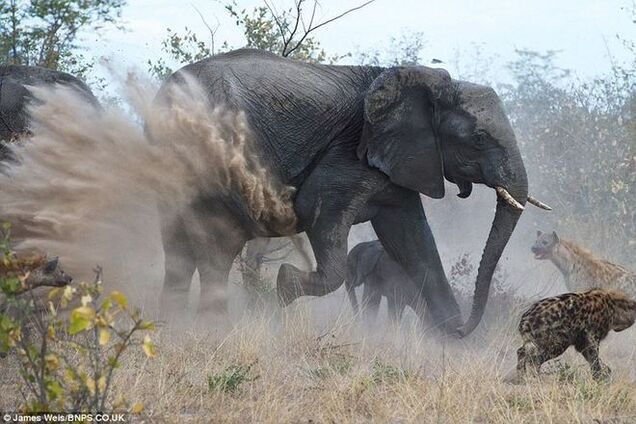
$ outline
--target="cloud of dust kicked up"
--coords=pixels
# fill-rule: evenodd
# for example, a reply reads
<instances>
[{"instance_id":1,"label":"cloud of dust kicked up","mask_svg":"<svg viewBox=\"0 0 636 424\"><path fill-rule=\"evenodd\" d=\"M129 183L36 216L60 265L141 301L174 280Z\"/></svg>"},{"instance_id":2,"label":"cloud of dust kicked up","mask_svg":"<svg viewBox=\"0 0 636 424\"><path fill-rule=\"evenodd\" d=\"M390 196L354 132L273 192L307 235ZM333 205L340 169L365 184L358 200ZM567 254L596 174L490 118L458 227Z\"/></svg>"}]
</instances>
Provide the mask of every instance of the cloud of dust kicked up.
<instances>
[{"instance_id":1,"label":"cloud of dust kicked up","mask_svg":"<svg viewBox=\"0 0 636 424\"><path fill-rule=\"evenodd\" d=\"M203 91L188 77L183 84L166 89L170 102L154 102L155 90L130 74L124 85L127 100L135 114L134 118L115 108L101 110L86 103L71 89L64 87L31 87L32 92L40 101L30 106L32 136L17 149L21 164L9 167L8 175L0 175L0 216L14 224L14 234L27 245L53 241L57 244L71 244L80 233L102 226L106 231L115 224L99 217L105 216L104 211L129 211L139 208L154 207L157 201L170 204L175 212L187 207L199 195L221 195L233 190L243 197L248 210L254 220L281 234L291 233L297 222L290 197L291 189L278 184L252 151L251 137L245 115L224 110L220 105L210 105Z\"/></svg>"}]
</instances>

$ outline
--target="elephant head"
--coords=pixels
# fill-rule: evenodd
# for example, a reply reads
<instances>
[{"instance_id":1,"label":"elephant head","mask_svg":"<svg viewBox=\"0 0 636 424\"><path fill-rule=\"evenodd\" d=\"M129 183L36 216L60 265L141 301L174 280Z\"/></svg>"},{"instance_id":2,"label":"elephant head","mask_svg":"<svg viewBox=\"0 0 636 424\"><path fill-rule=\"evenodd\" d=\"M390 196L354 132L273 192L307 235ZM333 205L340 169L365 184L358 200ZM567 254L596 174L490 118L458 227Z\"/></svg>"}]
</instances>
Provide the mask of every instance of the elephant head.
<instances>
[{"instance_id":1,"label":"elephant head","mask_svg":"<svg viewBox=\"0 0 636 424\"><path fill-rule=\"evenodd\" d=\"M459 197L469 197L473 183L485 184L496 191L498 200L495 215L479 266L471 315L458 331L460 335L467 335L478 325L485 309L493 273L503 251L529 198L527 178L515 136L500 99L492 88L462 81L453 81L445 70L422 67L389 68L375 79L366 94L364 105L364 123L362 139L358 148L358 156L387 175L394 184L440 199L445 194L444 179L459 185ZM532 204L548 207L532 198Z\"/></svg>"}]
</instances>

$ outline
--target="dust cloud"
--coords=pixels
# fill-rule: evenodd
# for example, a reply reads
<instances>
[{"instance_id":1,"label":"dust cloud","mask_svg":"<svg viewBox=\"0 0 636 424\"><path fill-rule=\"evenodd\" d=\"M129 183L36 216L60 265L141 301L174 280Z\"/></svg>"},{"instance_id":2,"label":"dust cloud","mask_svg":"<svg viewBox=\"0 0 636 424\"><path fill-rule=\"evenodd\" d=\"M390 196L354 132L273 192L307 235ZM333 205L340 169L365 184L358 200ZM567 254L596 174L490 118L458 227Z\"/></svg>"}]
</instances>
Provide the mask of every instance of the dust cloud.
<instances>
[{"instance_id":1,"label":"dust cloud","mask_svg":"<svg viewBox=\"0 0 636 424\"><path fill-rule=\"evenodd\" d=\"M191 79L184 77L184 83L163 90L169 101L155 102L156 87L130 73L121 86L130 113L114 107L101 108L88 104L71 89L63 86L30 88L37 100L29 108L33 136L15 148L20 164L7 167L7 175L0 174L0 216L13 224L13 234L23 247L37 246L65 259L84 272L97 263L104 265L108 276L109 266L120 278L125 263L155 267L160 250L156 203L169 204L174 213L184 209L199 195L215 196L232 190L242 196L253 219L282 234L289 233L297 224L290 198L293 190L278 183L252 150L251 134L244 114L231 112L218 105L210 105L203 90Z\"/></svg>"}]
</instances>

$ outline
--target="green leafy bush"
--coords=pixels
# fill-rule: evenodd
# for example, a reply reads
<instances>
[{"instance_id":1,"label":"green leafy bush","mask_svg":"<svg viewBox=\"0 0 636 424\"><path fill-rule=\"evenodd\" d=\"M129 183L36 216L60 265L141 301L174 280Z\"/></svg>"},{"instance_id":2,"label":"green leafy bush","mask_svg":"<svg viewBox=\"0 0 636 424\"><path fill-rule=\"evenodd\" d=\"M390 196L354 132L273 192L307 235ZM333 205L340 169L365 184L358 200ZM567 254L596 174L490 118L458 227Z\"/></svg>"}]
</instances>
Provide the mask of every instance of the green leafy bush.
<instances>
[{"instance_id":1,"label":"green leafy bush","mask_svg":"<svg viewBox=\"0 0 636 424\"><path fill-rule=\"evenodd\" d=\"M32 290L19 296L11 290L15 277L6 278L0 274L0 285L7 297L5 307L0 315L0 353L16 355L21 379L21 391L25 403L19 408L26 412L62 411L100 412L109 409L121 410L130 407L125 399L113 403L111 386L115 372L120 366L122 356L133 346L139 346L148 357L156 356L156 347L146 333L154 328L154 324L141 318L139 311L130 307L127 299L122 293L114 291L104 296L100 276L102 270L97 270L97 276L94 282L52 289L44 300L34 296ZM9 248L7 236L0 243L0 260L6 262L15 260ZM132 411L140 411L142 406L138 403L132 407Z\"/></svg>"},{"instance_id":2,"label":"green leafy bush","mask_svg":"<svg viewBox=\"0 0 636 424\"><path fill-rule=\"evenodd\" d=\"M555 213L551 214L552 224L564 234L575 234L579 242L604 250L605 254L616 255L625 262L634 257L636 246L636 213L633 208L636 177L636 126L634 122L634 107L636 103L636 70L615 66L610 74L588 81L579 81L568 77L569 73L553 64L555 52L543 54L520 50L518 58L509 65L515 84L502 87L500 91L511 117L520 145L534 194L555 206Z\"/></svg>"},{"instance_id":3,"label":"green leafy bush","mask_svg":"<svg viewBox=\"0 0 636 424\"><path fill-rule=\"evenodd\" d=\"M238 391L241 385L246 382L250 382L256 380L260 376L251 376L250 374L253 364L245 365L238 364L240 365L230 365L220 372L207 376L208 388L209 390L215 392L234 393Z\"/></svg>"}]
</instances>

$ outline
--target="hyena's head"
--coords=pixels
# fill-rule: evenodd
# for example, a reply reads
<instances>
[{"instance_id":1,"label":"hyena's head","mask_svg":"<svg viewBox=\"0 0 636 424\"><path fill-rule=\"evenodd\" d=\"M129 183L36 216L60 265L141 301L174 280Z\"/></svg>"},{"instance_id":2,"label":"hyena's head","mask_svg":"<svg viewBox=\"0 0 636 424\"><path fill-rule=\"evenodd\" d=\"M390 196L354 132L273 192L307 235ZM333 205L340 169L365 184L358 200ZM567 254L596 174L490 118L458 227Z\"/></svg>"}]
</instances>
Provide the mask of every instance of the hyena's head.
<instances>
[{"instance_id":1,"label":"hyena's head","mask_svg":"<svg viewBox=\"0 0 636 424\"><path fill-rule=\"evenodd\" d=\"M46 286L55 287L60 287L68 285L72 282L72 277L66 274L60 266L58 257L51 260L44 260L29 270L29 274L25 284L30 287Z\"/></svg>"},{"instance_id":2,"label":"hyena's head","mask_svg":"<svg viewBox=\"0 0 636 424\"><path fill-rule=\"evenodd\" d=\"M552 256L556 248L559 243L559 238L556 232L554 231L551 233L544 233L540 231L537 231L537 239L531 249L535 256L535 258L540 260L545 259L551 259Z\"/></svg>"},{"instance_id":3,"label":"hyena's head","mask_svg":"<svg viewBox=\"0 0 636 424\"><path fill-rule=\"evenodd\" d=\"M611 327L616 332L622 331L632 326L636 320L636 301L632 299L622 292L617 290L611 290L609 294L614 310Z\"/></svg>"}]
</instances>

